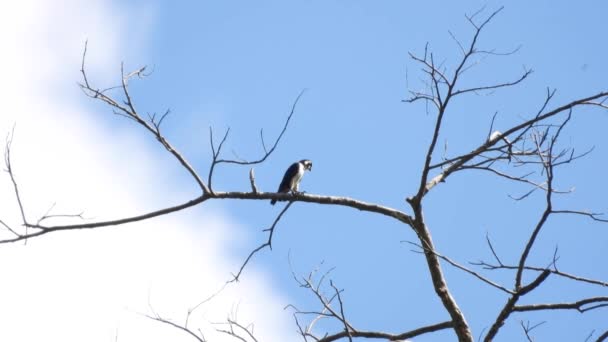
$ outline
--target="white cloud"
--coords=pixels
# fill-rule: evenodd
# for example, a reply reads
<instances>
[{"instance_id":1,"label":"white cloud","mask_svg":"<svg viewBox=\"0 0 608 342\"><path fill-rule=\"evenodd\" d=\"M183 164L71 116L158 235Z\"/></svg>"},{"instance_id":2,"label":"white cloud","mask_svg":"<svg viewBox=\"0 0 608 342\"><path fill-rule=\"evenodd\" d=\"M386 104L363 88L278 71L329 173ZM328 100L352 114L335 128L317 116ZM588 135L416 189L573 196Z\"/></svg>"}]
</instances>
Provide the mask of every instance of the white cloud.
<instances>
[{"instance_id":1,"label":"white cloud","mask_svg":"<svg viewBox=\"0 0 608 342\"><path fill-rule=\"evenodd\" d=\"M138 213L185 199L186 190L178 188L171 179L176 170L160 164L155 150L151 150L137 138L100 122L92 110L75 90L81 50L85 39L89 39L92 48L88 60L91 72L104 82L114 75L126 49L144 51L145 47L132 45L145 39L146 25L153 20L153 9L130 9L100 1L30 1L0 3L0 40L5 44L0 59L0 92L3 102L0 118L0 133L5 134L17 122L13 153L14 166L30 218L40 216L54 201L58 212L85 210L85 216L103 219ZM149 299L157 312L182 323L187 309L215 291L240 262L228 256L225 247L238 232L238 225L222 214L193 210L154 220L121 227L53 234L21 244L0 245L0 304L0 341L113 341L117 331L120 341L189 341L183 333L140 317L136 312L148 312ZM260 271L251 267L243 282L230 288L198 311L193 317L192 326L205 326L205 321L221 321L238 305L239 317L246 323L254 321L261 339L271 341L290 340L291 320L282 310L287 300L281 297ZM0 217L18 225L17 210L8 178L5 173L0 179ZM138 14L138 27L126 26L129 14Z\"/></svg>"}]
</instances>

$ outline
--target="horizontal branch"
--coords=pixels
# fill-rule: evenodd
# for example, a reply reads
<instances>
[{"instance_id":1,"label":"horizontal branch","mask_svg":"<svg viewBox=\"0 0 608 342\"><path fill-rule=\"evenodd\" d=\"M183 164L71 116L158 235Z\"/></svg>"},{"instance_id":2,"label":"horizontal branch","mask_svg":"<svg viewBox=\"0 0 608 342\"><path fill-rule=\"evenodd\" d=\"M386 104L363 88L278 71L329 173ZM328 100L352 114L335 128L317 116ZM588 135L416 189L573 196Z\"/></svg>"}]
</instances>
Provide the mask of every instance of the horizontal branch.
<instances>
[{"instance_id":1,"label":"horizontal branch","mask_svg":"<svg viewBox=\"0 0 608 342\"><path fill-rule=\"evenodd\" d=\"M532 70L526 70L519 79L515 80L515 81L492 85L486 86L482 86L464 89L458 90L453 92L452 96L457 96L457 95L470 92L485 91L493 90L501 88L513 86L518 84L527 78L532 72Z\"/></svg>"},{"instance_id":2,"label":"horizontal branch","mask_svg":"<svg viewBox=\"0 0 608 342\"><path fill-rule=\"evenodd\" d=\"M412 338L426 333L433 332L454 327L452 321L447 321L440 323L423 327L399 334L393 334L381 332L363 331L352 331L348 332L344 331L333 335L330 335L318 340L317 342L332 342L349 336L353 337L362 338L385 339L391 341L397 341Z\"/></svg>"},{"instance_id":3,"label":"horizontal branch","mask_svg":"<svg viewBox=\"0 0 608 342\"><path fill-rule=\"evenodd\" d=\"M49 226L40 224L25 223L25 227L39 229L38 231L18 236L10 239L0 240L0 244L15 242L57 231L98 228L132 223L145 220L183 210L197 205L211 199L268 200L275 199L278 201L304 202L322 204L336 205L348 207L368 212L373 212L394 218L411 226L412 219L410 216L401 211L380 205L361 201L346 197L314 195L305 193L299 193L295 194L287 193L257 192L216 192L214 193L205 193L193 199L181 204L134 216L118 219L105 221L64 225Z\"/></svg>"},{"instance_id":4,"label":"horizontal branch","mask_svg":"<svg viewBox=\"0 0 608 342\"><path fill-rule=\"evenodd\" d=\"M268 200L275 199L278 201L296 201L321 204L335 205L349 207L362 211L373 212L394 218L409 225L413 222L411 217L403 212L392 208L376 204L365 202L346 197L315 195L306 193L299 193L295 194L287 193L257 192L259 193L249 192L216 192L210 197L220 199L239 199Z\"/></svg>"},{"instance_id":5,"label":"horizontal branch","mask_svg":"<svg viewBox=\"0 0 608 342\"><path fill-rule=\"evenodd\" d=\"M126 224L144 220L183 210L201 203L210 198L208 195L201 195L201 196L181 204L174 206L165 208L140 215L119 219L106 221L87 223L75 224L69 225L47 226L36 224L28 224L28 227L40 229L47 232L61 230L87 229L96 228Z\"/></svg>"},{"instance_id":6,"label":"horizontal branch","mask_svg":"<svg viewBox=\"0 0 608 342\"><path fill-rule=\"evenodd\" d=\"M608 297L593 297L570 303L561 303L541 304L521 305L513 307L513 311L517 311L521 312L528 311L551 310L570 309L576 310L582 313L591 310L602 307L608 307ZM590 307L584 307L590 304L597 304Z\"/></svg>"},{"instance_id":7,"label":"horizontal branch","mask_svg":"<svg viewBox=\"0 0 608 342\"><path fill-rule=\"evenodd\" d=\"M542 272L548 270L553 274L558 276L577 281L608 287L608 282L593 279L582 277L564 272L560 271L556 269L550 269L543 267L528 266L524 266L524 270L528 270ZM503 269L504 270L517 270L519 266L499 264L501 265L494 265L481 261L483 262L475 262L471 264L477 265L489 270Z\"/></svg>"}]
</instances>

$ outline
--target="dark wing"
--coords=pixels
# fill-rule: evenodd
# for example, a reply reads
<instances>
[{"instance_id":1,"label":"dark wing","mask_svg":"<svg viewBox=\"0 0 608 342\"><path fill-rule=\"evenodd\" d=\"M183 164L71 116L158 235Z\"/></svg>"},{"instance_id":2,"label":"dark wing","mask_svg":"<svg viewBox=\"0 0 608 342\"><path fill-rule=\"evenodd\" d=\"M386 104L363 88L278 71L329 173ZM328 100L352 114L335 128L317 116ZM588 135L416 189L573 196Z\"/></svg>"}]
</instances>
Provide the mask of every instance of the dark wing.
<instances>
[{"instance_id":1,"label":"dark wing","mask_svg":"<svg viewBox=\"0 0 608 342\"><path fill-rule=\"evenodd\" d=\"M277 192L288 192L291 190L290 187L291 180L295 177L298 172L299 168L299 164L297 163L293 163L287 170L284 175Z\"/></svg>"},{"instance_id":2,"label":"dark wing","mask_svg":"<svg viewBox=\"0 0 608 342\"><path fill-rule=\"evenodd\" d=\"M299 167L298 163L294 163L289 167L285 173L277 191L278 192L288 192L292 189L290 189L290 185L291 181L295 176L298 173ZM273 205L277 202L274 198L272 201L271 199L271 204Z\"/></svg>"}]
</instances>

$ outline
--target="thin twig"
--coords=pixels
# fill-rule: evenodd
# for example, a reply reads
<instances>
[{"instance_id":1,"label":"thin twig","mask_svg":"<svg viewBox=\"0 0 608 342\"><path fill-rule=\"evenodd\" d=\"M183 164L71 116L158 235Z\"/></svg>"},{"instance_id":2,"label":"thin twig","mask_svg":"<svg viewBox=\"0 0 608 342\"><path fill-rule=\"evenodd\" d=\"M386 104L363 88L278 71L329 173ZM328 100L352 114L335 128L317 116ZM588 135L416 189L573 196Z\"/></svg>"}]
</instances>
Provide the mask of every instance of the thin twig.
<instances>
[{"instance_id":1,"label":"thin twig","mask_svg":"<svg viewBox=\"0 0 608 342\"><path fill-rule=\"evenodd\" d=\"M272 224L269 228L264 230L269 232L267 241L262 244L250 252L250 253L240 267L237 273L233 275L233 279L229 281L232 282L238 281L245 267L249 262L253 256L263 249L267 247L272 251L272 240L276 226L282 217L289 208L294 202L289 202L282 210L278 215Z\"/></svg>"}]
</instances>

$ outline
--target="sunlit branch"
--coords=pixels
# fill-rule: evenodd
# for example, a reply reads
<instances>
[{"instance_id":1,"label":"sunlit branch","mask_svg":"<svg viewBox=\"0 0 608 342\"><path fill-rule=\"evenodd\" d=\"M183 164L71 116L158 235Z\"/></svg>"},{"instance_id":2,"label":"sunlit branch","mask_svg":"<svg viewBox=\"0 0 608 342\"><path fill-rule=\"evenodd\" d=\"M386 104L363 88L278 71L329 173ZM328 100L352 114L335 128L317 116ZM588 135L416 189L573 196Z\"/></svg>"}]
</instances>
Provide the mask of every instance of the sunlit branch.
<instances>
[{"instance_id":1,"label":"sunlit branch","mask_svg":"<svg viewBox=\"0 0 608 342\"><path fill-rule=\"evenodd\" d=\"M220 323L216 325L228 325L229 330L217 328L217 331L228 335L240 341L244 342L248 342L248 338L249 339L254 342L258 342L258 340L250 329L237 322L237 321L232 319L228 319L226 323ZM246 333L247 339L241 335L241 332ZM234 328L238 328L238 331Z\"/></svg>"},{"instance_id":2,"label":"sunlit branch","mask_svg":"<svg viewBox=\"0 0 608 342\"><path fill-rule=\"evenodd\" d=\"M199 342L207 342L207 341L203 336L199 336L194 332L188 328L184 326L182 326L171 321L163 318L157 315L153 316L144 314L144 316L152 320L157 321L177 329L184 332Z\"/></svg>"},{"instance_id":3,"label":"sunlit branch","mask_svg":"<svg viewBox=\"0 0 608 342\"><path fill-rule=\"evenodd\" d=\"M608 307L608 297L593 297L570 303L561 303L541 304L537 304L514 306L513 311L523 312L526 311L553 310L576 310L581 313L592 310L604 307ZM588 306L591 304L596 304L594 305Z\"/></svg>"},{"instance_id":4,"label":"sunlit branch","mask_svg":"<svg viewBox=\"0 0 608 342\"><path fill-rule=\"evenodd\" d=\"M382 332L368 331L362 331L358 330L350 332L351 336L357 338L382 339L389 341L400 341L413 338L421 335L446 329L453 328L454 324L450 321L445 321L437 324L426 326L416 329L398 334L394 334ZM347 333L343 331L339 333L322 338L317 340L317 342L332 342L346 337Z\"/></svg>"}]
</instances>

